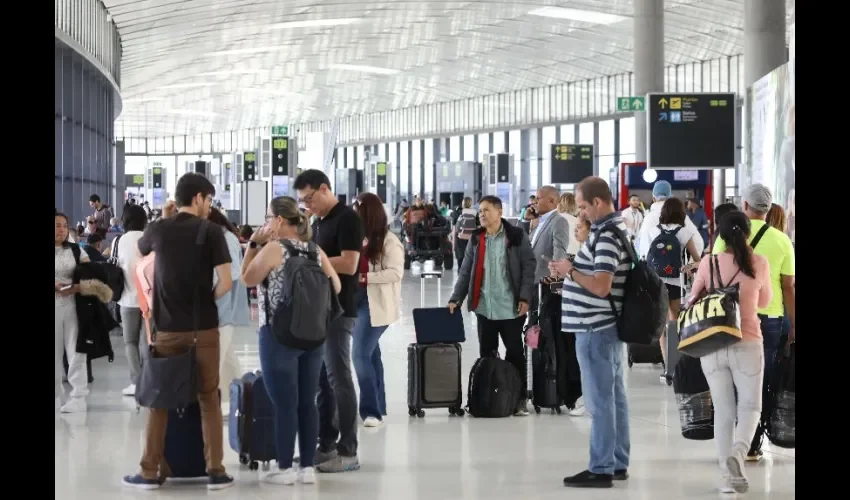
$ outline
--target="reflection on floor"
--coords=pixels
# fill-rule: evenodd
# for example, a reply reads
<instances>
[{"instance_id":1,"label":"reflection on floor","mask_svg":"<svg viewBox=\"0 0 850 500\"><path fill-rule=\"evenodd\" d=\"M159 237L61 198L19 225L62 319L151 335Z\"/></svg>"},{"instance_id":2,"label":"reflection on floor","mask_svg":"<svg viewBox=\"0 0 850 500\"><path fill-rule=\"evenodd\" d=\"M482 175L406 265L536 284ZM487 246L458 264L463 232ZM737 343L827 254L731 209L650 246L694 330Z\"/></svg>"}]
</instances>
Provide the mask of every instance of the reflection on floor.
<instances>
[{"instance_id":1,"label":"reflection on floor","mask_svg":"<svg viewBox=\"0 0 850 500\"><path fill-rule=\"evenodd\" d=\"M673 390L658 383L658 369L636 365L629 373L632 450L631 478L610 491L564 490L561 479L586 468L590 418L548 414L490 420L450 417L445 410L430 410L424 419L409 419L406 404L406 346L414 339L409 310L419 306L419 282L406 277L403 287L403 320L389 329L381 342L385 365L389 414L385 427L362 430L360 434L361 471L320 477L318 486L270 486L258 482L258 473L239 466L236 454L226 449L225 464L237 479L236 487L212 494L192 485L169 485L153 494L162 499L197 498L208 495L226 499L258 499L287 498L427 500L472 499L609 499L681 499L716 498L717 471L713 442L688 442L681 437ZM121 489L120 477L138 468L145 418L135 412L134 401L119 394L127 382L127 369L120 338L114 338L116 362L95 361L93 368L95 377L87 415L55 416L55 498L66 500L110 500L143 497L145 493ZM750 498L790 499L795 497L795 451L766 446L765 460L747 467L751 485ZM259 367L254 329L244 328L238 332L235 342L245 369ZM478 354L474 322L465 312L468 338L463 353L465 371L470 368ZM442 300L447 300L451 289L449 272L442 285ZM429 301L437 300L430 283Z\"/></svg>"}]
</instances>

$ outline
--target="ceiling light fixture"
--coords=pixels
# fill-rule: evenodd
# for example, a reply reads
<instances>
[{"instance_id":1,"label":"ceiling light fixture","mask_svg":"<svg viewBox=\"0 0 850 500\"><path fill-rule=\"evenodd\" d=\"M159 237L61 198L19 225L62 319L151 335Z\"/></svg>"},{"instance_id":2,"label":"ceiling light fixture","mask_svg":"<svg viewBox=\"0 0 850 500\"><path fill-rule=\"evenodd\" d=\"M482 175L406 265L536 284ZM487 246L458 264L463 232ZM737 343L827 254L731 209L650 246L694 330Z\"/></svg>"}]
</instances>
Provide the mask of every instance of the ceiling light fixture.
<instances>
[{"instance_id":1,"label":"ceiling light fixture","mask_svg":"<svg viewBox=\"0 0 850 500\"><path fill-rule=\"evenodd\" d=\"M271 29L292 29L318 27L326 27L346 25L352 24L361 21L357 18L341 18L337 19L320 19L312 20L294 21L279 23L271 25Z\"/></svg>"},{"instance_id":2,"label":"ceiling light fixture","mask_svg":"<svg viewBox=\"0 0 850 500\"><path fill-rule=\"evenodd\" d=\"M135 98L131 98L123 99L122 102L126 104L127 103L139 103L160 101L165 99L162 97L139 97Z\"/></svg>"},{"instance_id":3,"label":"ceiling light fixture","mask_svg":"<svg viewBox=\"0 0 850 500\"><path fill-rule=\"evenodd\" d=\"M228 70L214 71L199 73L198 76L219 76L242 75L246 75L257 74L266 71L261 69L238 69L236 70Z\"/></svg>"},{"instance_id":4,"label":"ceiling light fixture","mask_svg":"<svg viewBox=\"0 0 850 500\"><path fill-rule=\"evenodd\" d=\"M182 89L204 87L209 87L217 84L213 82L195 82L193 83L184 83L168 85L157 88L160 89Z\"/></svg>"},{"instance_id":5,"label":"ceiling light fixture","mask_svg":"<svg viewBox=\"0 0 850 500\"><path fill-rule=\"evenodd\" d=\"M213 112L197 110L179 109L165 109L161 110L155 110L159 113L188 116L211 117L218 116L218 114Z\"/></svg>"},{"instance_id":6,"label":"ceiling light fixture","mask_svg":"<svg viewBox=\"0 0 850 500\"><path fill-rule=\"evenodd\" d=\"M285 50L291 50L294 44L288 45L270 46L247 48L226 50L207 53L207 56L235 55L274 52Z\"/></svg>"},{"instance_id":7,"label":"ceiling light fixture","mask_svg":"<svg viewBox=\"0 0 850 500\"><path fill-rule=\"evenodd\" d=\"M630 18L619 15L579 9L565 8L552 6L548 6L533 10L528 14L542 17L546 17L558 19L565 19L597 24L608 25L627 20Z\"/></svg>"},{"instance_id":8,"label":"ceiling light fixture","mask_svg":"<svg viewBox=\"0 0 850 500\"><path fill-rule=\"evenodd\" d=\"M399 70L387 68L376 67L363 65L341 64L331 64L328 69L347 70L352 71L386 75L396 74L400 72Z\"/></svg>"}]
</instances>

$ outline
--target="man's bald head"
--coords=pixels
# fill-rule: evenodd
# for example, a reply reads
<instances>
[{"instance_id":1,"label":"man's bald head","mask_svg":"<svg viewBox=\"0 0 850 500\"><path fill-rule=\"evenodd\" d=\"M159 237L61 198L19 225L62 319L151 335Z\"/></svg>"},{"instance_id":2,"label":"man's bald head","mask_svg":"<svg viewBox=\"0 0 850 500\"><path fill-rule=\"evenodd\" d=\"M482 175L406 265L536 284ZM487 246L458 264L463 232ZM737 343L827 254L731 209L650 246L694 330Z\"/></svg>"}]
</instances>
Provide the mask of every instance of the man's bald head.
<instances>
[{"instance_id":1,"label":"man's bald head","mask_svg":"<svg viewBox=\"0 0 850 500\"><path fill-rule=\"evenodd\" d=\"M553 186L549 185L538 188L537 193L537 211L539 215L543 215L551 211L556 209L560 196L559 190Z\"/></svg>"}]
</instances>

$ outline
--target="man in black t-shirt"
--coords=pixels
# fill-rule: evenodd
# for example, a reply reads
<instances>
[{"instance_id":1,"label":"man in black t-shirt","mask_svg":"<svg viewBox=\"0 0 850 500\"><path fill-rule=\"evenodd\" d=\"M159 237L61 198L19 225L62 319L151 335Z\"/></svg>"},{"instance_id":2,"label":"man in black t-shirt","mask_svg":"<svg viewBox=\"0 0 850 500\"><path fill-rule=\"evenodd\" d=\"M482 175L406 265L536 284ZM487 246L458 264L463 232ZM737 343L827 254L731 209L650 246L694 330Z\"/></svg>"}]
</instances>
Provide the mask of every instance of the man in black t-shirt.
<instances>
[{"instance_id":1,"label":"man in black t-shirt","mask_svg":"<svg viewBox=\"0 0 850 500\"><path fill-rule=\"evenodd\" d=\"M329 178L320 170L311 169L305 171L296 178L294 185L301 202L318 218L313 225L313 239L324 251L339 276L342 287L338 297L345 313L332 326L326 338L324 360L320 380L318 404L320 420L319 450L316 455L317 469L321 472L342 472L360 469L357 454L357 433L358 403L351 371L351 336L356 316L357 273L364 236L361 220L354 210L339 202L331 191ZM334 414L338 414L338 424L334 420Z\"/></svg>"},{"instance_id":2,"label":"man in black t-shirt","mask_svg":"<svg viewBox=\"0 0 850 500\"><path fill-rule=\"evenodd\" d=\"M229 251L221 227L207 221L215 189L208 179L198 173L186 173L177 183L175 197L179 211L175 217L151 223L138 243L138 250L143 257L155 251L155 274L152 312L157 331L154 338L158 356L172 356L185 353L195 340L199 398L208 472L208 489L217 490L232 486L233 478L226 473L223 464L223 425L219 393L219 360L220 354L218 313L215 301L229 292L232 286ZM150 409L146 431L146 440L139 474L123 477L124 486L149 490L160 487L163 471L158 470L163 458L168 411L164 409ZM213 287L213 271L218 276L218 283Z\"/></svg>"}]
</instances>

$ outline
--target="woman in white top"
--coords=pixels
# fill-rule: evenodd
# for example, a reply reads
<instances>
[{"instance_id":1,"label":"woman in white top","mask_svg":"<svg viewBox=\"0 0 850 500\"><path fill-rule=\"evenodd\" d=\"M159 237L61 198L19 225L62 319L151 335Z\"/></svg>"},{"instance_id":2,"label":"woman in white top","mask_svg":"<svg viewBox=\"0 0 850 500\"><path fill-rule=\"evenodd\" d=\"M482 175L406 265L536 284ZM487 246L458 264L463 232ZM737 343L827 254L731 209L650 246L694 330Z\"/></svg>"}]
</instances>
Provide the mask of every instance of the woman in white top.
<instances>
[{"instance_id":1,"label":"woman in white top","mask_svg":"<svg viewBox=\"0 0 850 500\"><path fill-rule=\"evenodd\" d=\"M577 210L574 194L566 192L561 195L558 206L558 213L568 221L568 229L574 233L578 227ZM581 243L574 237L570 237L567 249L567 254L575 256L580 249Z\"/></svg>"},{"instance_id":2,"label":"woman in white top","mask_svg":"<svg viewBox=\"0 0 850 500\"><path fill-rule=\"evenodd\" d=\"M357 294L357 316L352 335L352 359L360 389L359 413L366 427L379 427L387 413L384 373L379 340L390 324L398 320L401 300L400 286L404 271L404 249L398 238L388 230L388 220L381 200L374 193L364 193L358 198L355 208L363 223L365 238L360 256L359 283Z\"/></svg>"},{"instance_id":3,"label":"woman in white top","mask_svg":"<svg viewBox=\"0 0 850 500\"><path fill-rule=\"evenodd\" d=\"M57 212L55 216L55 236L54 287L55 309L54 315L55 335L54 366L55 397L59 398L60 404L64 403L61 408L61 412L66 413L85 412L87 408L85 398L89 392L86 362L87 355L77 352L77 343L79 328L74 295L79 292L79 285L73 283L73 276L77 263L89 262L89 258L76 244L68 242L69 229L67 216ZM68 361L68 381L72 388L71 397L67 402L62 384L63 366L63 353L67 353Z\"/></svg>"},{"instance_id":4,"label":"woman in white top","mask_svg":"<svg viewBox=\"0 0 850 500\"><path fill-rule=\"evenodd\" d=\"M695 269L700 260L700 255L697 247L695 238L701 238L693 225L686 224L687 214L684 203L679 198L671 197L666 200L662 206L657 226L648 228L648 241L652 242L661 234L661 230L670 231L678 230L676 237L680 245L693 260L693 264L687 269ZM666 365L668 356L667 347L667 335L675 335L678 339L678 326L677 321L680 308L680 302L683 295L683 281L681 277L676 278L660 277L667 287L669 304L668 309L668 323L666 331L660 338L660 342L663 359ZM649 248L638 248L642 260L647 258ZM682 264L682 272L686 271L683 261ZM667 376L662 374L662 378L666 380ZM672 369L667 371L672 374Z\"/></svg>"},{"instance_id":5,"label":"woman in white top","mask_svg":"<svg viewBox=\"0 0 850 500\"><path fill-rule=\"evenodd\" d=\"M140 372L142 356L146 356L147 348L147 341L146 336L143 332L144 325L137 295L135 280L135 266L139 257L138 242L143 235L147 224L147 215L144 209L137 205L128 205L124 210L122 216L122 223L125 232L114 239L109 250L110 255L122 270L124 275L124 288L118 303L120 311L125 353L128 359L130 384L122 390L122 394L129 397L135 395L136 382Z\"/></svg>"}]
</instances>

